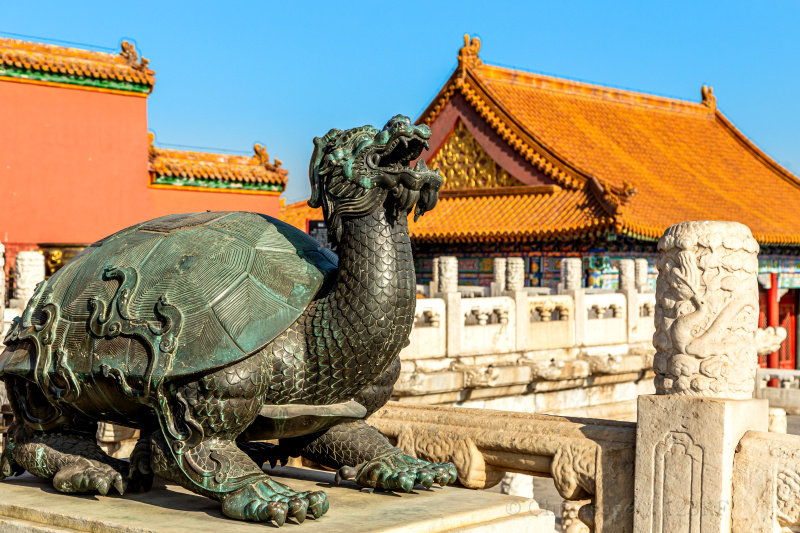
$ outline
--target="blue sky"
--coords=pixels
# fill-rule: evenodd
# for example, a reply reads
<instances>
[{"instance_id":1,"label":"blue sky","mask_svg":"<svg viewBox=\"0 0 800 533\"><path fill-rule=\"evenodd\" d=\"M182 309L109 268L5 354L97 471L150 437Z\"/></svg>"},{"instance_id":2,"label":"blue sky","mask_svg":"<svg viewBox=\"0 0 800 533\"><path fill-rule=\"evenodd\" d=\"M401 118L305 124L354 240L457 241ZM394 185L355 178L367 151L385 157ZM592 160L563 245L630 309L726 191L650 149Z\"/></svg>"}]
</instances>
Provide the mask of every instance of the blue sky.
<instances>
[{"instance_id":1,"label":"blue sky","mask_svg":"<svg viewBox=\"0 0 800 533\"><path fill-rule=\"evenodd\" d=\"M605 85L698 101L702 84L712 84L719 107L733 123L778 162L800 175L800 39L796 38L800 15L799 0L674 2L554 1L365 2L356 0L345 2L147 2L25 2L0 0L0 35L16 34L84 44L93 49L116 51L122 39L132 40L156 72L156 86L149 100L149 128L156 133L156 146L179 146L251 154L254 142L260 142L291 171L286 197L289 202L308 197L307 169L313 138L333 127L346 128L367 123L379 126L397 112L417 118L452 73L464 32L482 38L481 58L486 62Z\"/></svg>"}]
</instances>

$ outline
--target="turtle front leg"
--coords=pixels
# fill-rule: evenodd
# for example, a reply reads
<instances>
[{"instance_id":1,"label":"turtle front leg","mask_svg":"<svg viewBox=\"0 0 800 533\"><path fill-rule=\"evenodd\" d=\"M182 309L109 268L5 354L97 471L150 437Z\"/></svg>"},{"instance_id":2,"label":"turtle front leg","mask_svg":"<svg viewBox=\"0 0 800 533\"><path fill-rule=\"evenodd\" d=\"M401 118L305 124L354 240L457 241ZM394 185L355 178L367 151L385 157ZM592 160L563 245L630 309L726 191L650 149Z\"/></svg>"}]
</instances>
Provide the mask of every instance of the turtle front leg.
<instances>
[{"instance_id":1,"label":"turtle front leg","mask_svg":"<svg viewBox=\"0 0 800 533\"><path fill-rule=\"evenodd\" d=\"M212 437L185 452L194 468L215 468L214 479L220 481L214 491L203 488L189 478L175 462L162 435L157 433L151 437L151 466L155 473L188 489L221 502L223 513L230 518L259 522L275 522L279 527L292 516L298 522L303 522L308 514L317 518L329 510L327 496L321 491L298 492L268 477L257 464L231 440Z\"/></svg>"},{"instance_id":2,"label":"turtle front leg","mask_svg":"<svg viewBox=\"0 0 800 533\"><path fill-rule=\"evenodd\" d=\"M455 467L452 463L432 463L406 455L398 448L392 445L385 436L362 420L340 424L331 428L321 435L308 442L294 441L282 441L280 446L289 448L299 445L302 456L330 468L338 469L337 478L352 479L361 486L389 490L399 490L410 492L417 485L421 485L427 489L436 483L442 486L453 483L457 477Z\"/></svg>"}]
</instances>

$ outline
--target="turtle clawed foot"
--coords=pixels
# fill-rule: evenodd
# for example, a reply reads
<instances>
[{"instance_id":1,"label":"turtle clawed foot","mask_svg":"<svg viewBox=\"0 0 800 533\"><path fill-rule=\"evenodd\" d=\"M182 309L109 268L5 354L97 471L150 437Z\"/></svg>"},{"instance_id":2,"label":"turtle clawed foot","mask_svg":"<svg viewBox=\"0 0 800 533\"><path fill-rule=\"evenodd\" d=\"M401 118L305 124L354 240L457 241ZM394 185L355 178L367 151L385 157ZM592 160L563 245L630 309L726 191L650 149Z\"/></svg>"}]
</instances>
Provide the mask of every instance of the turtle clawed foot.
<instances>
[{"instance_id":1,"label":"turtle clawed foot","mask_svg":"<svg viewBox=\"0 0 800 533\"><path fill-rule=\"evenodd\" d=\"M298 523L302 523L308 515L318 519L328 510L329 504L326 496L322 491L299 492L294 491L284 485L265 477L257 480L237 490L226 495L222 501L222 510L225 515L235 519L259 522L272 522L281 527L288 518L294 518Z\"/></svg>"},{"instance_id":2,"label":"turtle clawed foot","mask_svg":"<svg viewBox=\"0 0 800 533\"><path fill-rule=\"evenodd\" d=\"M400 490L409 493L416 485L421 485L428 490L434 483L444 486L455 482L457 478L455 467L450 463L432 463L400 453L377 458L362 466L355 478L356 482L362 486L387 490Z\"/></svg>"},{"instance_id":3,"label":"turtle clawed foot","mask_svg":"<svg viewBox=\"0 0 800 533\"><path fill-rule=\"evenodd\" d=\"M112 486L122 496L127 488L127 479L119 472L110 466L100 463L90 463L81 461L61 468L53 478L53 485L56 490L66 493L87 493L96 492L102 495L107 495Z\"/></svg>"}]
</instances>

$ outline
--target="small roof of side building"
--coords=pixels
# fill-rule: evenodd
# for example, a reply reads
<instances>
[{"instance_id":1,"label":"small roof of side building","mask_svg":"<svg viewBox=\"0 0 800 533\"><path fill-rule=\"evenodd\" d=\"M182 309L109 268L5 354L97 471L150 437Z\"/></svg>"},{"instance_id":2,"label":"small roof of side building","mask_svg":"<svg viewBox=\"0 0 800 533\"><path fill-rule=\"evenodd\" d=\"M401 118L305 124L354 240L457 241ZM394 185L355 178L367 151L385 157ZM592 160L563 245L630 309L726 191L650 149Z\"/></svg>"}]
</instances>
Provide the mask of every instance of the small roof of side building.
<instances>
[{"instance_id":1,"label":"small roof of side building","mask_svg":"<svg viewBox=\"0 0 800 533\"><path fill-rule=\"evenodd\" d=\"M156 187L202 190L212 189L248 193L279 193L284 190L288 179L288 170L281 168L282 162L277 159L270 162L268 153L262 145L256 143L253 156L247 156L157 148L153 145L154 135L150 133L150 144L149 167L151 177L151 186Z\"/></svg>"},{"instance_id":2,"label":"small roof of side building","mask_svg":"<svg viewBox=\"0 0 800 533\"><path fill-rule=\"evenodd\" d=\"M147 95L152 91L155 81L155 72L148 67L148 60L140 57L133 44L123 40L119 54L114 54L4 38L0 38L0 77L20 81L33 81L41 83L90 87L115 91L132 92Z\"/></svg>"},{"instance_id":3,"label":"small roof of side building","mask_svg":"<svg viewBox=\"0 0 800 533\"><path fill-rule=\"evenodd\" d=\"M448 240L456 235L491 234L499 229L488 207L508 213L504 225L533 237L542 228L559 227L554 232L610 231L640 239L657 239L669 225L686 220L735 220L749 225L759 243L771 245L794 245L800 243L800 231L793 220L800 209L800 180L770 158L741 133L718 109L711 87L702 87L702 101L698 103L556 78L483 63L479 57L480 39L466 36L456 70L418 120L433 127L432 154L425 158L433 161L452 133L465 126L491 157L521 185L556 185L561 189L548 197L562 200L556 209L563 211L554 219L551 210L535 208L533 213L519 207L522 191L499 202L489 188L461 196L460 214L471 210L480 214L477 220L453 214L444 218L439 226L431 225L448 203L446 194L442 205L418 222L416 234L427 239ZM571 193L582 200L566 200ZM514 203L515 208L500 206L506 202Z\"/></svg>"}]
</instances>

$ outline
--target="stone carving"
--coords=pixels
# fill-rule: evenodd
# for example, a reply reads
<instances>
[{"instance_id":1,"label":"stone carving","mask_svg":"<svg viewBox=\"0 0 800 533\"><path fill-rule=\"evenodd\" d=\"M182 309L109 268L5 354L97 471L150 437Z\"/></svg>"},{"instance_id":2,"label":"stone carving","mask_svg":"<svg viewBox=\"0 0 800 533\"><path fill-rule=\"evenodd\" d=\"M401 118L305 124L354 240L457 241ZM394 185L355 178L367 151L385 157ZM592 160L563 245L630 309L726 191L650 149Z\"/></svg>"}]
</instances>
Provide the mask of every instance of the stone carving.
<instances>
[{"instance_id":1,"label":"stone carving","mask_svg":"<svg viewBox=\"0 0 800 533\"><path fill-rule=\"evenodd\" d=\"M508 324L510 309L505 305L498 305L490 302L472 305L464 314L466 320L474 319L478 325L487 325L493 318L498 323L503 325Z\"/></svg>"},{"instance_id":2,"label":"stone carving","mask_svg":"<svg viewBox=\"0 0 800 533\"><path fill-rule=\"evenodd\" d=\"M619 262L619 290L636 290L635 267L634 260L630 259L621 259Z\"/></svg>"},{"instance_id":3,"label":"stone carving","mask_svg":"<svg viewBox=\"0 0 800 533\"><path fill-rule=\"evenodd\" d=\"M322 516L329 506L322 491L299 492L268 478L261 465L298 455L338 471L339 476L373 488L410 491L417 485L448 484L457 478L453 464L433 464L404 454L363 420L387 401L400 372L399 351L407 344L415 314L415 278L407 221L411 210L418 217L435 206L442 179L421 160L411 168L431 138L428 126L414 126L407 117L395 116L381 130L367 126L346 131L332 130L316 140L311 163L311 207L322 207L325 222L340 254L338 258L305 234L267 216L242 212L207 212L167 216L130 227L92 245L37 288L21 318L13 323L0 358L0 376L13 400L14 417L9 444L0 457L0 479L26 471L51 481L60 492L124 492L150 488L154 473L220 502L224 514L235 519L276 523ZM109 457L94 442L97 422L111 422L149 431L134 449L129 463ZM43 279L45 259L39 254L19 255L17 262L20 282L31 278L33 258ZM457 263L453 257L445 274L445 288L457 283ZM279 438L279 446L262 442Z\"/></svg>"},{"instance_id":4,"label":"stone carving","mask_svg":"<svg viewBox=\"0 0 800 533\"><path fill-rule=\"evenodd\" d=\"M654 315L655 305L653 302L645 302L640 306L639 317L649 317Z\"/></svg>"},{"instance_id":5,"label":"stone carving","mask_svg":"<svg viewBox=\"0 0 800 533\"><path fill-rule=\"evenodd\" d=\"M570 443L559 447L553 458L551 466L551 473L557 490L562 497L569 500L578 500L586 498L590 495L595 494L596 460L597 451L596 447L589 444L581 445Z\"/></svg>"},{"instance_id":6,"label":"stone carving","mask_svg":"<svg viewBox=\"0 0 800 533\"><path fill-rule=\"evenodd\" d=\"M21 301L22 305L25 305L34 293L37 285L45 279L45 262L44 257L40 252L34 251L21 251L16 255L15 262L15 288L14 297Z\"/></svg>"},{"instance_id":7,"label":"stone carving","mask_svg":"<svg viewBox=\"0 0 800 533\"><path fill-rule=\"evenodd\" d=\"M703 449L696 444L689 433L672 431L656 447L654 460L655 466L653 495L654 517L654 531L686 531L690 533L700 533L701 515L701 491L703 459ZM689 509L668 509L664 507L667 502L686 501ZM657 522L663 519L663 523Z\"/></svg>"},{"instance_id":8,"label":"stone carving","mask_svg":"<svg viewBox=\"0 0 800 533\"><path fill-rule=\"evenodd\" d=\"M583 266L581 258L573 258L571 257L562 259L561 264L561 283L565 291L566 290L572 290L581 289L583 282Z\"/></svg>"},{"instance_id":9,"label":"stone carving","mask_svg":"<svg viewBox=\"0 0 800 533\"><path fill-rule=\"evenodd\" d=\"M705 221L680 223L669 228L658 243L659 253L655 319L656 329L653 342L657 352L654 358L655 384L658 393L748 399L752 396L757 365L755 339L758 318L757 259L758 245L745 225L732 222Z\"/></svg>"},{"instance_id":10,"label":"stone carving","mask_svg":"<svg viewBox=\"0 0 800 533\"><path fill-rule=\"evenodd\" d=\"M636 289L640 292L646 292L649 290L648 277L648 271L649 267L648 260L643 258L637 258L635 261L635 281Z\"/></svg>"},{"instance_id":11,"label":"stone carving","mask_svg":"<svg viewBox=\"0 0 800 533\"><path fill-rule=\"evenodd\" d=\"M622 306L615 303L609 303L608 305L592 304L589 308L590 313L588 317L590 319L622 318L624 315ZM608 311L612 311L609 317Z\"/></svg>"},{"instance_id":12,"label":"stone carving","mask_svg":"<svg viewBox=\"0 0 800 533\"><path fill-rule=\"evenodd\" d=\"M760 328L756 330L755 341L757 355L766 355L774 352L780 349L781 344L786 339L787 335L785 328L781 327L769 327L767 328Z\"/></svg>"},{"instance_id":13,"label":"stone carving","mask_svg":"<svg viewBox=\"0 0 800 533\"><path fill-rule=\"evenodd\" d=\"M571 301L566 301L562 299L538 298L529 298L529 309L532 314L531 321L537 321L546 322L550 321L553 315L553 311L558 311L557 321L566 321L570 319L571 313Z\"/></svg>"},{"instance_id":14,"label":"stone carving","mask_svg":"<svg viewBox=\"0 0 800 533\"><path fill-rule=\"evenodd\" d=\"M139 430L118 425L102 422L98 424L97 435L97 441L101 449L111 457L120 458L129 458L139 438Z\"/></svg>"},{"instance_id":15,"label":"stone carving","mask_svg":"<svg viewBox=\"0 0 800 533\"><path fill-rule=\"evenodd\" d=\"M516 291L524 289L525 279L525 266L524 259L520 257L508 257L506 265L506 291Z\"/></svg>"},{"instance_id":16,"label":"stone carving","mask_svg":"<svg viewBox=\"0 0 800 533\"><path fill-rule=\"evenodd\" d=\"M397 446L406 454L435 463L449 462L455 465L458 475L458 481L467 488L478 489L490 488L496 485L502 480L504 472L487 465L482 454L471 438L461 436L455 433L446 431L442 432L419 430L415 431L408 427L397 436Z\"/></svg>"},{"instance_id":17,"label":"stone carving","mask_svg":"<svg viewBox=\"0 0 800 533\"><path fill-rule=\"evenodd\" d=\"M590 368L592 374L611 374L618 373L622 364L623 357L618 354L606 354L604 355L585 355L584 358L589 362Z\"/></svg>"},{"instance_id":18,"label":"stone carving","mask_svg":"<svg viewBox=\"0 0 800 533\"><path fill-rule=\"evenodd\" d=\"M440 148L429 162L431 168L440 169L445 179L444 189L470 189L496 187L520 186L524 185L502 168L483 148L469 131L463 122L459 118L454 129L443 143Z\"/></svg>"},{"instance_id":19,"label":"stone carving","mask_svg":"<svg viewBox=\"0 0 800 533\"><path fill-rule=\"evenodd\" d=\"M562 510L561 531L564 533L590 533L590 529L585 523L581 521L579 515L581 508L591 504L590 500L573 501L565 500L562 503Z\"/></svg>"},{"instance_id":20,"label":"stone carving","mask_svg":"<svg viewBox=\"0 0 800 533\"><path fill-rule=\"evenodd\" d=\"M451 256L442 256L438 258L438 268L439 290L442 293L454 293L458 292L458 258Z\"/></svg>"}]
</instances>

